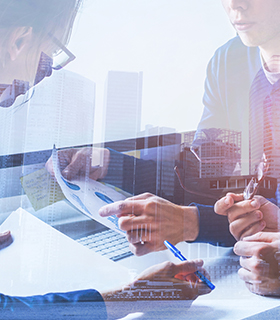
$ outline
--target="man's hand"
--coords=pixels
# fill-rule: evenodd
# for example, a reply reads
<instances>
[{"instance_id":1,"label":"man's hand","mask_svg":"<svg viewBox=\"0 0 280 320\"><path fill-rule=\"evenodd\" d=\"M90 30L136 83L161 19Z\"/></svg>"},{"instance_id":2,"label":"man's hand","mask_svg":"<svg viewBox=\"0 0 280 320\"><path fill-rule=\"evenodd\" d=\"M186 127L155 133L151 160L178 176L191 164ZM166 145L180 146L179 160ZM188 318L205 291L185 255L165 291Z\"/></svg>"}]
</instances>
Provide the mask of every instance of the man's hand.
<instances>
[{"instance_id":1,"label":"man's hand","mask_svg":"<svg viewBox=\"0 0 280 320\"><path fill-rule=\"evenodd\" d=\"M204 274L209 278L209 276L203 268L202 269L203 261L201 260L196 260L192 261L186 261L180 264L176 264L169 262L165 262L151 267L142 272L132 283L120 289L102 293L104 300L129 300L135 294L134 301L140 291L142 293L142 297L149 299L157 299L160 290L163 294L163 299L172 299L172 295L169 289L173 289L178 299L185 300L194 300L200 295L209 293L211 290L193 274L198 270ZM141 289L148 292L149 294L142 292Z\"/></svg>"},{"instance_id":2,"label":"man's hand","mask_svg":"<svg viewBox=\"0 0 280 320\"><path fill-rule=\"evenodd\" d=\"M277 232L280 230L278 221L280 218L280 209L275 205L263 197L261 196L256 196L251 200L244 200L242 194L227 193L227 195L216 202L214 209L217 214L226 215L228 218L230 226L229 227L230 231L237 241L247 236L249 236L261 231L270 232Z\"/></svg>"},{"instance_id":3,"label":"man's hand","mask_svg":"<svg viewBox=\"0 0 280 320\"><path fill-rule=\"evenodd\" d=\"M199 230L198 213L196 207L183 207L172 203L161 198L148 193L129 198L124 201L116 202L103 207L99 210L99 214L104 217L116 214L119 218L119 227L123 230L127 232L127 237L130 244L131 251L136 255L143 255L154 251L158 251L166 249L163 242L166 240L170 241L174 245L182 241L192 241L196 239Z\"/></svg>"},{"instance_id":4,"label":"man's hand","mask_svg":"<svg viewBox=\"0 0 280 320\"><path fill-rule=\"evenodd\" d=\"M279 278L280 274L280 233L260 232L252 236L247 237L235 244L234 251L236 254L240 256L240 264L242 268L239 271L239 277L243 280L250 291L257 294L264 295L280 296L280 282Z\"/></svg>"},{"instance_id":5,"label":"man's hand","mask_svg":"<svg viewBox=\"0 0 280 320\"><path fill-rule=\"evenodd\" d=\"M58 156L61 170L63 175L66 179L71 180L77 177L86 175L90 178L94 180L101 179L105 177L107 173L108 168L110 159L110 151L107 149L86 147L79 149L72 148L58 151ZM53 158L49 158L46 164L46 168L53 177L54 175L52 159ZM95 159L99 159L103 158L102 166L95 165L93 164Z\"/></svg>"}]
</instances>

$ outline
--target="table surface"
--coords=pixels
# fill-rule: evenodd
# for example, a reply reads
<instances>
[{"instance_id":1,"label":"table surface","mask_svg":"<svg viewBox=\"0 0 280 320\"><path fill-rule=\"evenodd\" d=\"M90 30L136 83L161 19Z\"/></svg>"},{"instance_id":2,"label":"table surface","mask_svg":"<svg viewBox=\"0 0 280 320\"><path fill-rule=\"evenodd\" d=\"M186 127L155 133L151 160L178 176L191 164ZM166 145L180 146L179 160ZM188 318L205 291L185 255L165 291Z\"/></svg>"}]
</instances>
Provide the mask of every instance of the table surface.
<instances>
[{"instance_id":1,"label":"table surface","mask_svg":"<svg viewBox=\"0 0 280 320\"><path fill-rule=\"evenodd\" d=\"M142 313L130 314L127 319L204 319L207 313L207 319L221 319L236 320L243 319L260 314L268 310L277 314L279 319L279 310L273 310L275 307L280 306L280 299L277 298L265 297L253 294L247 289L243 281L239 279L237 272L239 268L239 258L233 253L232 248L215 247L209 244L195 243L179 243L178 247L188 260L198 258L202 258L205 263L205 268L209 273L212 281L216 287L210 294L199 297L191 303L188 301L163 301L155 303L151 302L154 306L153 307L145 308L143 303ZM120 261L121 264L132 269L135 268L138 272L148 266L148 261L152 264L167 260L178 262L168 250L158 253L153 253L143 257L133 257Z\"/></svg>"},{"instance_id":2,"label":"table surface","mask_svg":"<svg viewBox=\"0 0 280 320\"><path fill-rule=\"evenodd\" d=\"M124 319L203 319L207 313L207 319L226 319L235 320L248 318L261 316L263 312L269 310L271 317L268 318L273 320L273 313L278 314L280 313L279 309L273 309L280 305L280 299L260 296L250 293L238 276L237 271L239 267L239 258L233 254L232 248L228 248L216 247L208 244L194 243L180 243L178 247L188 260L199 258L204 260L206 269L209 273L212 281L216 287L210 294L199 297L191 303L188 301L150 301L126 302L133 304L131 309L136 312L129 315ZM130 269L136 274L150 266L167 260L175 262L180 262L167 250L160 252L152 253L142 257L129 257L118 262L120 264ZM74 211L66 204L61 202L52 207L52 216L46 212L37 212L36 214L39 218L48 223L58 222L53 217L58 217L58 211L62 220L72 221L85 219L85 217L79 213ZM28 207L28 202L24 205L27 199L24 195L17 200L14 197L12 202L15 207L19 204ZM67 213L62 211L66 208ZM5 214L0 218L4 219ZM119 309L122 304L118 304Z\"/></svg>"}]
</instances>

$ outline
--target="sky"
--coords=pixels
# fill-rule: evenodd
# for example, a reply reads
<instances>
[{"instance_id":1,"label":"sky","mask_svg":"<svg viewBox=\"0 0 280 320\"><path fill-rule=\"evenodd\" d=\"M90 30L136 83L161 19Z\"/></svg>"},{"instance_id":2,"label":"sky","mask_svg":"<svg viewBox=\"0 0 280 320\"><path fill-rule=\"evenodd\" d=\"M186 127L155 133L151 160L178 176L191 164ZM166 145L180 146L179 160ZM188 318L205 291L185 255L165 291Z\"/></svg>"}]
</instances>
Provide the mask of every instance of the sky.
<instances>
[{"instance_id":1,"label":"sky","mask_svg":"<svg viewBox=\"0 0 280 320\"><path fill-rule=\"evenodd\" d=\"M96 82L96 122L100 121L102 111L105 79L109 70L120 71L143 71L142 124L142 130L147 123L156 126L175 128L179 132L195 130L203 111L202 97L207 64L217 48L234 36L234 30L230 24L219 0L85 0L75 25L69 48L78 58L66 68Z\"/></svg>"}]
</instances>

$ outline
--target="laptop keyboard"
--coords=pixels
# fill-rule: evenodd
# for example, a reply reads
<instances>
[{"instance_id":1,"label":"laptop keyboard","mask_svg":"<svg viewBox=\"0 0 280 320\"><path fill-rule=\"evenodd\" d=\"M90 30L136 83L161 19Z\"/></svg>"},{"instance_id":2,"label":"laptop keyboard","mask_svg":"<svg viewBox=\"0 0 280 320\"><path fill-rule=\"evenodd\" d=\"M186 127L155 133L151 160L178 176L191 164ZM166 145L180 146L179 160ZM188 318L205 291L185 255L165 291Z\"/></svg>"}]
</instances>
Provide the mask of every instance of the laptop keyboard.
<instances>
[{"instance_id":1,"label":"laptop keyboard","mask_svg":"<svg viewBox=\"0 0 280 320\"><path fill-rule=\"evenodd\" d=\"M117 261L127 257L133 255L129 248L129 244L126 238L126 236L119 233L111 229L101 232L77 239L76 241L90 249L95 251L95 252L107 257L114 261Z\"/></svg>"}]
</instances>

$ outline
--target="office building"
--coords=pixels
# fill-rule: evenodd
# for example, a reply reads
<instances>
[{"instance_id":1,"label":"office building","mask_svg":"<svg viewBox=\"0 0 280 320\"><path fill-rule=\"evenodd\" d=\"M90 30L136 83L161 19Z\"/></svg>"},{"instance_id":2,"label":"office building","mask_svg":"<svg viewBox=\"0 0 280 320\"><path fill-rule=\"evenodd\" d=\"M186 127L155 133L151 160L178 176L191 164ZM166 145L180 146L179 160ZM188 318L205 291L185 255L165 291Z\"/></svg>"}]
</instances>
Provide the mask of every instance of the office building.
<instances>
[{"instance_id":1,"label":"office building","mask_svg":"<svg viewBox=\"0 0 280 320\"><path fill-rule=\"evenodd\" d=\"M58 147L76 146L78 145L91 144L93 140L94 117L95 107L95 84L84 77L72 72L65 70L61 70L58 72L54 72L50 78L47 78L35 88L34 94L31 100L26 120L27 124L26 135L26 149L29 151L44 149L51 149L54 143Z\"/></svg>"},{"instance_id":2,"label":"office building","mask_svg":"<svg viewBox=\"0 0 280 320\"><path fill-rule=\"evenodd\" d=\"M280 133L280 129L279 125L280 121L280 111L278 107L274 108L269 104L264 103L264 105L254 105L254 115L250 117L250 145L251 149L250 156L250 169L252 174L254 173L259 162L264 152L268 160L269 166L268 175L277 178L279 181L280 175L280 146L279 142ZM251 109L251 113L253 112Z\"/></svg>"},{"instance_id":3,"label":"office building","mask_svg":"<svg viewBox=\"0 0 280 320\"><path fill-rule=\"evenodd\" d=\"M240 173L241 153L241 132L231 131L232 130L210 128L212 129L204 129L197 131L185 132L183 140L183 150L185 151L186 165L185 170L187 175L189 170L190 177L196 177L197 175L201 178L218 177L236 175L236 168L239 168L237 173ZM193 168L190 170L187 168Z\"/></svg>"},{"instance_id":4,"label":"office building","mask_svg":"<svg viewBox=\"0 0 280 320\"><path fill-rule=\"evenodd\" d=\"M250 181L253 175L243 175L241 176L231 176L201 178L188 178L184 179L184 183L188 190L189 191L184 192L184 203L187 204L194 202L207 205L214 205L217 200L224 196L229 192L233 192L238 194L242 193L247 185ZM277 185L277 179L270 177L266 177L258 190L258 193L266 198L274 198Z\"/></svg>"},{"instance_id":5,"label":"office building","mask_svg":"<svg viewBox=\"0 0 280 320\"><path fill-rule=\"evenodd\" d=\"M104 125L104 133L105 141L112 141L136 138L141 126L142 89L143 76L142 72L132 72L110 71L109 70L105 86L104 109L104 114L105 118ZM135 149L135 145L131 144L131 150Z\"/></svg>"},{"instance_id":6,"label":"office building","mask_svg":"<svg viewBox=\"0 0 280 320\"><path fill-rule=\"evenodd\" d=\"M26 93L17 97L15 105L8 109L0 108L0 135L6 137L0 147L0 155L14 154L42 150L51 149L55 143L57 147L63 147L88 144L92 144L93 138L94 115L95 109L95 84L91 81L75 73L63 69L58 72L53 72L52 76L46 78Z\"/></svg>"},{"instance_id":7,"label":"office building","mask_svg":"<svg viewBox=\"0 0 280 320\"><path fill-rule=\"evenodd\" d=\"M258 92L254 92L251 103L254 107L250 109L250 120L249 124L250 140L250 170L251 174L256 173L256 169L264 152L267 158L269 166L267 176L276 178L278 185L276 196L278 204L280 203L280 143L279 145L280 129L279 125L280 121L279 99L280 99L278 91L273 89L269 95L265 95L268 93L264 90L259 90Z\"/></svg>"},{"instance_id":8,"label":"office building","mask_svg":"<svg viewBox=\"0 0 280 320\"><path fill-rule=\"evenodd\" d=\"M176 184L177 178L174 171L174 167L180 156L181 134L176 133L175 129L171 128L163 127L153 127L149 125L144 130L138 134L144 137L144 147L145 148L141 149L140 157L145 160L153 160L156 164L156 184L157 194L169 200L174 201L175 188Z\"/></svg>"}]
</instances>

